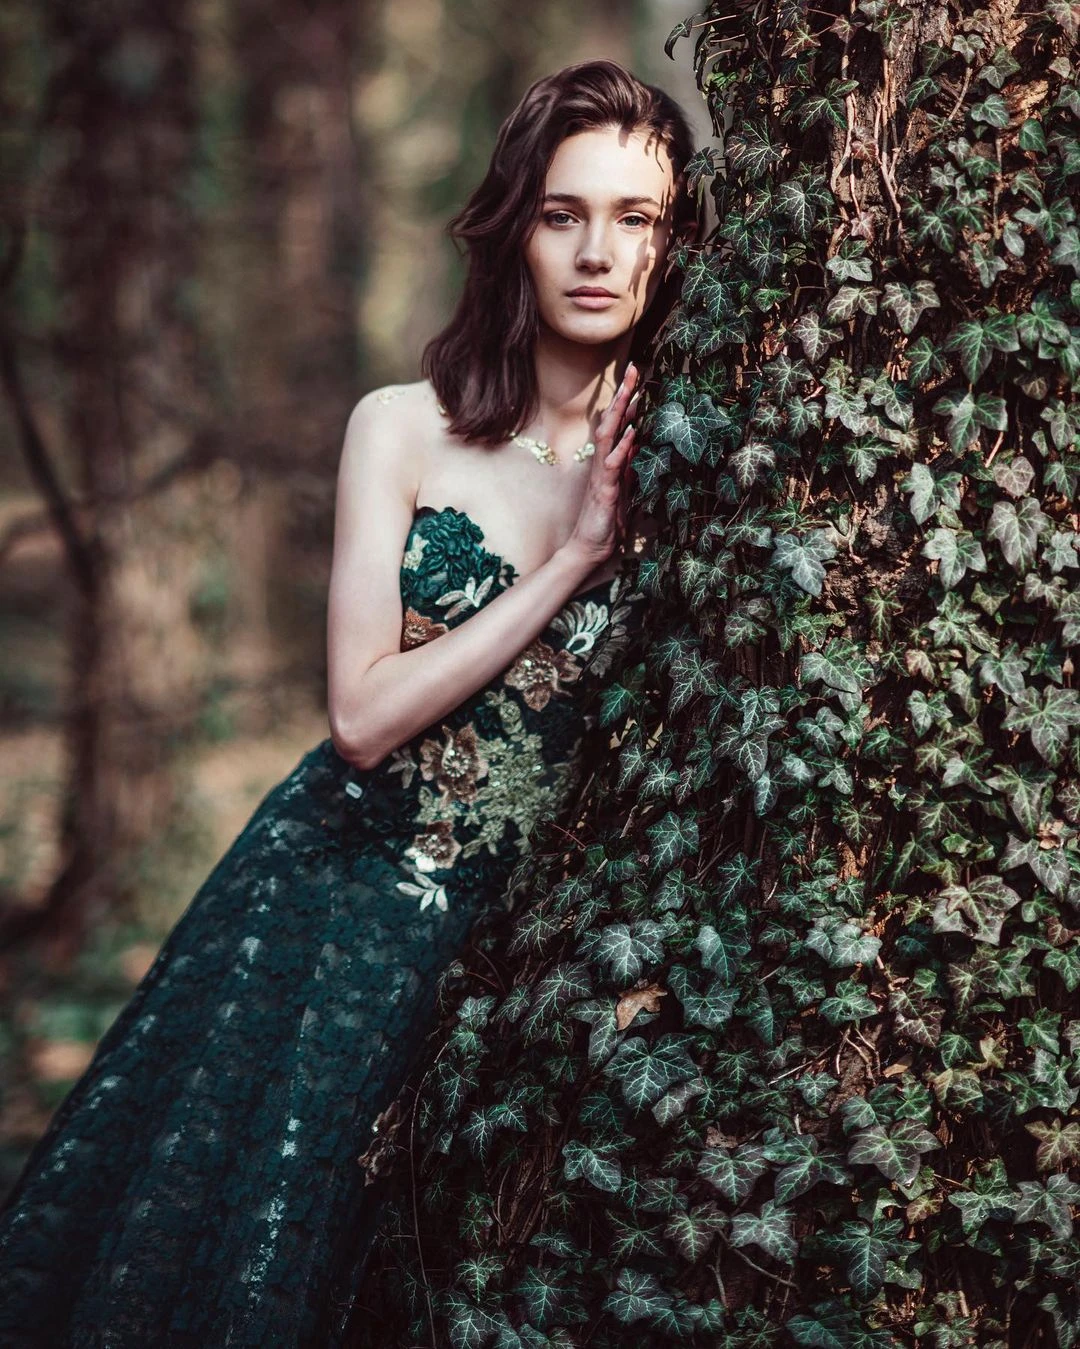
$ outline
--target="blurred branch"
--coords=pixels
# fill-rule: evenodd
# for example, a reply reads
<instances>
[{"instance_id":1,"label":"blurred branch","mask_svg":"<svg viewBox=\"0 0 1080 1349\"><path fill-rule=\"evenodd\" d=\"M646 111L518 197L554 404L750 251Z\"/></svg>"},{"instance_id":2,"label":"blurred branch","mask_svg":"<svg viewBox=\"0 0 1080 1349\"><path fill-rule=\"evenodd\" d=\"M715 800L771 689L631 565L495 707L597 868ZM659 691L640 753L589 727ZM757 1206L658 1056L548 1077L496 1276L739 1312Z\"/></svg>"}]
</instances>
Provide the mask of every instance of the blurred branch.
<instances>
[{"instance_id":1,"label":"blurred branch","mask_svg":"<svg viewBox=\"0 0 1080 1349\"><path fill-rule=\"evenodd\" d=\"M303 464L297 464L295 454L280 445L254 441L245 444L226 434L206 431L197 435L189 446L143 482L128 490L91 499L65 501L65 509L77 534L81 518L90 518L104 505L129 505L155 496L183 477L206 471L214 462L223 461L236 465L247 477L255 475L282 480L307 481L317 491L325 489L329 501L332 484ZM4 565L10 553L23 541L48 531L59 530L57 518L52 508L28 512L12 520L0 534L0 568Z\"/></svg>"},{"instance_id":2,"label":"blurred branch","mask_svg":"<svg viewBox=\"0 0 1080 1349\"><path fill-rule=\"evenodd\" d=\"M61 538L71 573L77 586L86 594L93 590L96 573L92 543L81 534L31 407L22 378L17 357L15 341L5 327L0 327L0 376L13 412L25 459L32 478L45 500L49 520ZM12 240L0 274L0 293L8 292L13 283L23 251L25 230L21 222L12 228Z\"/></svg>"}]
</instances>

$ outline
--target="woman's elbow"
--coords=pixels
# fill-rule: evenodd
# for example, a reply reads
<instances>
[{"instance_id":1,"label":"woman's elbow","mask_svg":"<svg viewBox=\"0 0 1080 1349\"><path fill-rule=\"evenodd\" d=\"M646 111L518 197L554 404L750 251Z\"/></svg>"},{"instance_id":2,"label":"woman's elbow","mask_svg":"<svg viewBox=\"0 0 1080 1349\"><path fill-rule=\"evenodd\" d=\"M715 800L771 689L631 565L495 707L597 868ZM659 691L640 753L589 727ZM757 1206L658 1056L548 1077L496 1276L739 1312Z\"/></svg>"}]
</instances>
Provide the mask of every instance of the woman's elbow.
<instances>
[{"instance_id":1,"label":"woman's elbow","mask_svg":"<svg viewBox=\"0 0 1080 1349\"><path fill-rule=\"evenodd\" d=\"M338 755L359 769L367 770L376 766L384 755L363 733L363 728L356 720L337 715L332 710L329 717L332 744Z\"/></svg>"}]
</instances>

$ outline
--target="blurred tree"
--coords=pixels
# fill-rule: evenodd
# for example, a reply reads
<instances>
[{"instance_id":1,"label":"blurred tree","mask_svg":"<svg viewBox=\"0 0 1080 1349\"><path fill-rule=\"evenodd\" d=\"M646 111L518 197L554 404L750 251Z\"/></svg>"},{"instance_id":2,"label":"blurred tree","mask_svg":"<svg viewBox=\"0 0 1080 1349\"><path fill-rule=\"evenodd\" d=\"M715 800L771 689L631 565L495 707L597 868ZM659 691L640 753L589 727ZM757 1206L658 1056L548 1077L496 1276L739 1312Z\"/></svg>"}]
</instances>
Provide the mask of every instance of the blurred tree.
<instances>
[{"instance_id":1,"label":"blurred tree","mask_svg":"<svg viewBox=\"0 0 1080 1349\"><path fill-rule=\"evenodd\" d=\"M71 774L62 822L65 862L45 908L7 916L6 939L49 920L53 936L72 945L90 907L111 903L131 885L125 866L141 843L165 827L172 803L171 778L161 770L165 745L193 717L198 640L186 612L193 553L184 532L182 471L198 453L194 334L181 289L190 272L195 224L188 195L193 158L192 43L183 2L165 12L143 0L128 0L107 7L48 0L42 18L54 57L42 120L43 141L52 153L52 172L42 182L60 297L52 349L64 364L63 447L46 445L21 382L14 338L4 335L4 374L29 466L63 538L75 598L70 616L72 693L67 729Z\"/></svg>"}]
</instances>

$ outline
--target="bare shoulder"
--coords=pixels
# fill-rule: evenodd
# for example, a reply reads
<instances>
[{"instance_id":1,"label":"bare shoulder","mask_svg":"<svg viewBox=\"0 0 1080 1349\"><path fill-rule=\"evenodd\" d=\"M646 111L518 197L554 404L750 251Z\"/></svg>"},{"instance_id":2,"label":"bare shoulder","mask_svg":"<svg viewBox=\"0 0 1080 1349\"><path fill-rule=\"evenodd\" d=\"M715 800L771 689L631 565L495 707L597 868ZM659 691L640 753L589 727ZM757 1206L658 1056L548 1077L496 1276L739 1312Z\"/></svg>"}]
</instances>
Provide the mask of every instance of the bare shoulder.
<instances>
[{"instance_id":1,"label":"bare shoulder","mask_svg":"<svg viewBox=\"0 0 1080 1349\"><path fill-rule=\"evenodd\" d=\"M361 397L351 412L345 438L345 454L350 457L392 464L396 480L411 487L413 494L424 473L428 456L443 430L437 399L429 380L421 380L410 383L386 385L370 390Z\"/></svg>"}]
</instances>

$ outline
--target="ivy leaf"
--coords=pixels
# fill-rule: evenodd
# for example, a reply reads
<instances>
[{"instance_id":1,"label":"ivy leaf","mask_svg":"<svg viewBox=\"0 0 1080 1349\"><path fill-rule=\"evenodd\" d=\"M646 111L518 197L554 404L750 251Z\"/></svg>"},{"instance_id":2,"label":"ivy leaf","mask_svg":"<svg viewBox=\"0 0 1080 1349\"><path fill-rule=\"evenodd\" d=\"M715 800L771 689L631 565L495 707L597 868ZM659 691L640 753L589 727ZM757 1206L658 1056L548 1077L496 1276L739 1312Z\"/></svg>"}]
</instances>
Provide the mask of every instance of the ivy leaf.
<instances>
[{"instance_id":1,"label":"ivy leaf","mask_svg":"<svg viewBox=\"0 0 1080 1349\"><path fill-rule=\"evenodd\" d=\"M838 1299L831 1299L814 1304L812 1313L801 1313L791 1317L785 1324L796 1344L806 1349L896 1349L897 1340L889 1330L868 1327L863 1312L850 1307Z\"/></svg>"},{"instance_id":2,"label":"ivy leaf","mask_svg":"<svg viewBox=\"0 0 1080 1349\"><path fill-rule=\"evenodd\" d=\"M824 1235L821 1244L826 1251L840 1259L853 1290L859 1299L871 1299L885 1283L888 1260L896 1248L901 1220L893 1219L872 1225L867 1222L848 1221L843 1223L837 1232Z\"/></svg>"},{"instance_id":3,"label":"ivy leaf","mask_svg":"<svg viewBox=\"0 0 1080 1349\"><path fill-rule=\"evenodd\" d=\"M708 445L707 428L699 421L691 418L683 404L678 401L662 405L655 414L650 429L650 438L657 444L670 446L691 464L698 464L706 452Z\"/></svg>"},{"instance_id":4,"label":"ivy leaf","mask_svg":"<svg viewBox=\"0 0 1080 1349\"><path fill-rule=\"evenodd\" d=\"M988 536L997 541L1007 562L1018 572L1027 572L1034 566L1039 537L1051 527L1051 520L1044 514L1036 497L1027 497L1016 506L1011 502L999 501L995 503L988 527Z\"/></svg>"},{"instance_id":5,"label":"ivy leaf","mask_svg":"<svg viewBox=\"0 0 1080 1349\"><path fill-rule=\"evenodd\" d=\"M495 1319L490 1313L483 1310L461 1294L451 1290L446 1293L447 1329L452 1349L481 1349L488 1344L495 1329Z\"/></svg>"},{"instance_id":6,"label":"ivy leaf","mask_svg":"<svg viewBox=\"0 0 1080 1349\"><path fill-rule=\"evenodd\" d=\"M653 1317L665 1310L670 1310L672 1303L670 1295L664 1293L655 1275L624 1268L619 1271L615 1290L604 1299L603 1308L608 1311L622 1324L631 1324L639 1320Z\"/></svg>"},{"instance_id":7,"label":"ivy leaf","mask_svg":"<svg viewBox=\"0 0 1080 1349\"><path fill-rule=\"evenodd\" d=\"M984 574L987 568L985 556L981 545L975 536L965 531L960 531L939 527L932 531L924 544L922 551L923 555L939 562L938 574L944 587L948 590L955 588L968 570Z\"/></svg>"},{"instance_id":8,"label":"ivy leaf","mask_svg":"<svg viewBox=\"0 0 1080 1349\"><path fill-rule=\"evenodd\" d=\"M834 916L823 916L816 919L815 924L805 939L805 946L819 955L832 967L842 967L872 962L878 954L881 943L879 938L867 935L853 922Z\"/></svg>"},{"instance_id":9,"label":"ivy leaf","mask_svg":"<svg viewBox=\"0 0 1080 1349\"><path fill-rule=\"evenodd\" d=\"M832 323L849 321L858 311L872 316L877 313L879 292L876 287L843 285L829 300L825 309L825 318Z\"/></svg>"},{"instance_id":10,"label":"ivy leaf","mask_svg":"<svg viewBox=\"0 0 1080 1349\"><path fill-rule=\"evenodd\" d=\"M687 1212L675 1214L664 1229L664 1233L674 1244L684 1259L693 1264L703 1259L712 1243L717 1232L724 1230L728 1221L727 1216L720 1211L716 1205L708 1202L696 1206Z\"/></svg>"},{"instance_id":11,"label":"ivy leaf","mask_svg":"<svg viewBox=\"0 0 1080 1349\"><path fill-rule=\"evenodd\" d=\"M746 492L769 469L775 466L776 457L774 448L762 441L750 440L729 455L728 464L740 488Z\"/></svg>"},{"instance_id":12,"label":"ivy leaf","mask_svg":"<svg viewBox=\"0 0 1080 1349\"><path fill-rule=\"evenodd\" d=\"M686 1037L664 1036L654 1047L641 1036L630 1036L622 1043L614 1056L605 1066L603 1071L621 1082L624 1099L633 1110L639 1112L656 1100L674 1083L698 1076L697 1067L690 1058L682 1042Z\"/></svg>"},{"instance_id":13,"label":"ivy leaf","mask_svg":"<svg viewBox=\"0 0 1080 1349\"><path fill-rule=\"evenodd\" d=\"M836 557L836 549L827 529L817 529L802 537L791 534L778 535L768 564L789 571L801 589L814 596L819 596L825 575L824 563Z\"/></svg>"},{"instance_id":14,"label":"ivy leaf","mask_svg":"<svg viewBox=\"0 0 1080 1349\"><path fill-rule=\"evenodd\" d=\"M614 1193L618 1192L622 1183L622 1170L618 1159L608 1159L598 1152L576 1140L570 1140L562 1149L564 1160L563 1174L567 1180L582 1178L599 1190Z\"/></svg>"},{"instance_id":15,"label":"ivy leaf","mask_svg":"<svg viewBox=\"0 0 1080 1349\"><path fill-rule=\"evenodd\" d=\"M775 199L777 208L789 218L796 234L803 239L808 237L820 210L828 205L832 198L824 176L805 172L781 183L776 192Z\"/></svg>"},{"instance_id":16,"label":"ivy leaf","mask_svg":"<svg viewBox=\"0 0 1080 1349\"><path fill-rule=\"evenodd\" d=\"M725 147L729 162L748 179L757 179L762 177L780 164L783 157L783 149L771 140L766 124L755 119L748 119L739 130L726 138Z\"/></svg>"},{"instance_id":17,"label":"ivy leaf","mask_svg":"<svg viewBox=\"0 0 1080 1349\"><path fill-rule=\"evenodd\" d=\"M826 263L827 268L837 281L853 280L868 282L873 280L872 264L866 253L866 244L862 239L845 238L836 253Z\"/></svg>"},{"instance_id":18,"label":"ivy leaf","mask_svg":"<svg viewBox=\"0 0 1080 1349\"><path fill-rule=\"evenodd\" d=\"M838 1025L876 1015L879 1009L861 986L852 978L838 984L833 995L822 1000L819 1009L822 1016L832 1025Z\"/></svg>"},{"instance_id":19,"label":"ivy leaf","mask_svg":"<svg viewBox=\"0 0 1080 1349\"><path fill-rule=\"evenodd\" d=\"M959 355L961 366L967 378L973 383L984 373L991 363L995 351L1008 352L1019 350L1015 316L1011 314L992 314L984 320L970 320L957 325L951 332L944 343L945 349L956 351Z\"/></svg>"},{"instance_id":20,"label":"ivy leaf","mask_svg":"<svg viewBox=\"0 0 1080 1349\"><path fill-rule=\"evenodd\" d=\"M798 339L808 360L812 363L818 362L827 350L829 344L841 341L843 336L838 330L824 327L816 311L810 310L800 315L791 328L792 335Z\"/></svg>"},{"instance_id":21,"label":"ivy leaf","mask_svg":"<svg viewBox=\"0 0 1080 1349\"><path fill-rule=\"evenodd\" d=\"M960 475L954 472L945 474L938 479L925 464L917 462L913 464L907 477L901 485L903 491L911 495L910 510L917 523L922 524L943 505L955 511L959 508L960 495L959 490Z\"/></svg>"},{"instance_id":22,"label":"ivy leaf","mask_svg":"<svg viewBox=\"0 0 1080 1349\"><path fill-rule=\"evenodd\" d=\"M1026 495L1034 478L1034 469L1029 460L1021 455L1014 455L1009 460L996 462L993 472L995 482L1012 497L1019 498Z\"/></svg>"},{"instance_id":23,"label":"ivy leaf","mask_svg":"<svg viewBox=\"0 0 1080 1349\"><path fill-rule=\"evenodd\" d=\"M973 1236L991 1219L1008 1222L1014 1218L1017 1196L1008 1185L1003 1163L997 1158L975 1177L970 1187L963 1187L948 1194L948 1201L960 1210L962 1227L966 1236Z\"/></svg>"},{"instance_id":24,"label":"ivy leaf","mask_svg":"<svg viewBox=\"0 0 1080 1349\"><path fill-rule=\"evenodd\" d=\"M994 685L1001 689L1007 696L1014 699L1020 696L1025 687L1025 676L1028 666L1026 658L1015 642L1010 644L1006 651L999 656L985 656L978 665L978 678L982 686Z\"/></svg>"},{"instance_id":25,"label":"ivy leaf","mask_svg":"<svg viewBox=\"0 0 1080 1349\"><path fill-rule=\"evenodd\" d=\"M585 950L583 943L579 950L608 966L611 979L619 986L627 986L639 978L645 963L663 958L663 943L659 935L659 924L648 924L649 930L643 931L645 924L636 924L633 933L627 924L616 923L605 926L598 935L597 940Z\"/></svg>"},{"instance_id":26,"label":"ivy leaf","mask_svg":"<svg viewBox=\"0 0 1080 1349\"><path fill-rule=\"evenodd\" d=\"M732 1246L757 1245L769 1255L784 1264L793 1265L798 1247L791 1230L791 1210L771 1200L766 1200L757 1214L744 1212L733 1215L729 1239Z\"/></svg>"},{"instance_id":27,"label":"ivy leaf","mask_svg":"<svg viewBox=\"0 0 1080 1349\"><path fill-rule=\"evenodd\" d=\"M892 312L902 332L907 335L913 332L922 314L929 309L940 307L940 301L933 283L928 280L920 280L910 285L891 281L885 285L881 305L882 309Z\"/></svg>"},{"instance_id":28,"label":"ivy leaf","mask_svg":"<svg viewBox=\"0 0 1080 1349\"><path fill-rule=\"evenodd\" d=\"M1080 1202L1080 1186L1066 1176L1060 1174L1051 1176L1042 1181L1020 1181L1017 1187L1019 1195L1015 1213L1015 1222L1041 1222L1049 1228L1052 1236L1060 1240L1067 1240L1071 1235L1074 1228L1069 1206Z\"/></svg>"},{"instance_id":29,"label":"ivy leaf","mask_svg":"<svg viewBox=\"0 0 1080 1349\"><path fill-rule=\"evenodd\" d=\"M1041 758L1052 766L1057 766L1068 740L1070 727L1080 724L1080 700L1076 689L1049 686L1040 691L1029 687L1022 690L1009 710L1002 724L1005 729L1028 732L1035 748Z\"/></svg>"},{"instance_id":30,"label":"ivy leaf","mask_svg":"<svg viewBox=\"0 0 1080 1349\"><path fill-rule=\"evenodd\" d=\"M854 1135L848 1153L849 1163L872 1165L887 1178L906 1186L913 1184L920 1168L922 1154L941 1147L941 1141L914 1119L902 1119L887 1126L875 1124L860 1130Z\"/></svg>"},{"instance_id":31,"label":"ivy leaf","mask_svg":"<svg viewBox=\"0 0 1080 1349\"><path fill-rule=\"evenodd\" d=\"M1024 1128L1040 1142L1036 1152L1036 1166L1039 1172L1067 1166L1080 1159L1080 1121L1070 1121L1065 1124L1058 1118L1050 1121L1037 1121L1025 1124Z\"/></svg>"},{"instance_id":32,"label":"ivy leaf","mask_svg":"<svg viewBox=\"0 0 1080 1349\"><path fill-rule=\"evenodd\" d=\"M1000 93L991 93L985 100L971 105L969 112L973 122L986 124L998 129L1003 129L1009 126L1010 120L1010 115L1008 107Z\"/></svg>"},{"instance_id":33,"label":"ivy leaf","mask_svg":"<svg viewBox=\"0 0 1080 1349\"><path fill-rule=\"evenodd\" d=\"M774 1197L781 1203L787 1203L805 1193L819 1183L827 1183L845 1186L852 1185L851 1173L843 1164L839 1152L822 1155L808 1150L804 1155L793 1161L779 1171L774 1180Z\"/></svg>"},{"instance_id":34,"label":"ivy leaf","mask_svg":"<svg viewBox=\"0 0 1080 1349\"><path fill-rule=\"evenodd\" d=\"M701 953L702 964L726 983L732 983L737 974L743 959L750 949L749 944L731 932L718 932L712 925L704 924L700 928L693 944Z\"/></svg>"},{"instance_id":35,"label":"ivy leaf","mask_svg":"<svg viewBox=\"0 0 1080 1349\"><path fill-rule=\"evenodd\" d=\"M1021 896L997 875L985 875L974 879L968 887L957 885L948 886L938 894L932 917L934 930L938 932L959 932L967 934L975 940L995 945L999 943L1002 924L1007 913L1021 901Z\"/></svg>"},{"instance_id":36,"label":"ivy leaf","mask_svg":"<svg viewBox=\"0 0 1080 1349\"><path fill-rule=\"evenodd\" d=\"M739 1001L739 991L720 978L714 978L703 993L696 992L691 984L688 972L684 966L673 966L669 979L682 1007L685 1021L688 1026L700 1025L710 1030L718 1030L728 1022Z\"/></svg>"},{"instance_id":37,"label":"ivy leaf","mask_svg":"<svg viewBox=\"0 0 1080 1349\"><path fill-rule=\"evenodd\" d=\"M734 1152L722 1147L710 1147L698 1157L697 1172L725 1197L732 1204L738 1204L749 1195L757 1179L769 1170L769 1164L760 1145L749 1143L739 1146Z\"/></svg>"},{"instance_id":38,"label":"ivy leaf","mask_svg":"<svg viewBox=\"0 0 1080 1349\"><path fill-rule=\"evenodd\" d=\"M542 1329L554 1323L559 1316L566 1301L567 1291L562 1276L554 1269L541 1270L535 1267L528 1267L514 1289L522 1299L529 1320L536 1326Z\"/></svg>"},{"instance_id":39,"label":"ivy leaf","mask_svg":"<svg viewBox=\"0 0 1080 1349\"><path fill-rule=\"evenodd\" d=\"M1048 541L1043 545L1042 558L1054 575L1066 569L1075 569L1079 567L1078 550L1080 546L1080 535L1058 530L1053 533Z\"/></svg>"},{"instance_id":40,"label":"ivy leaf","mask_svg":"<svg viewBox=\"0 0 1080 1349\"><path fill-rule=\"evenodd\" d=\"M699 844L697 815L691 812L677 813L669 809L660 820L647 827L645 832L651 842L651 862L654 870L665 870L671 868L684 858L696 854Z\"/></svg>"}]
</instances>

